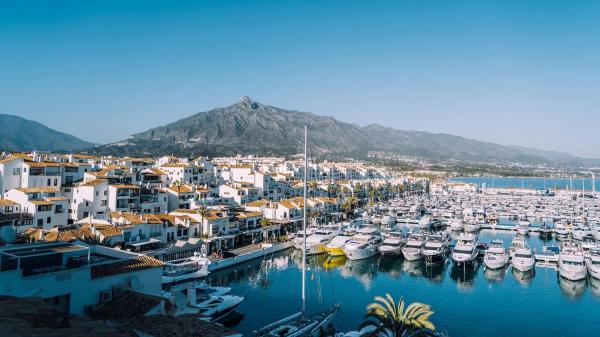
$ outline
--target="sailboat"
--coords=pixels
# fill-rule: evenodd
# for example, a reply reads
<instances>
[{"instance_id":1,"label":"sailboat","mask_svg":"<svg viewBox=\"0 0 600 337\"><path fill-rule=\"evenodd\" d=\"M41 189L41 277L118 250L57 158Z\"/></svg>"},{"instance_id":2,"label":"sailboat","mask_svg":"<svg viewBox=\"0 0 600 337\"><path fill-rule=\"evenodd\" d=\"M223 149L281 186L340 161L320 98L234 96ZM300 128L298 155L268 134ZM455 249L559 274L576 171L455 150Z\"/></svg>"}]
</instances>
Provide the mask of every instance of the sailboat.
<instances>
[{"instance_id":1,"label":"sailboat","mask_svg":"<svg viewBox=\"0 0 600 337\"><path fill-rule=\"evenodd\" d=\"M302 250L303 253L302 258L302 310L296 313L268 325L254 332L254 336L287 337L315 337L321 335L323 329L332 319L339 309L339 305L336 305L329 309L312 314L306 314L306 243L307 213L306 209L307 201L307 183L308 161L307 157L308 143L308 126L305 126L304 159L304 197L303 224L304 240Z\"/></svg>"}]
</instances>

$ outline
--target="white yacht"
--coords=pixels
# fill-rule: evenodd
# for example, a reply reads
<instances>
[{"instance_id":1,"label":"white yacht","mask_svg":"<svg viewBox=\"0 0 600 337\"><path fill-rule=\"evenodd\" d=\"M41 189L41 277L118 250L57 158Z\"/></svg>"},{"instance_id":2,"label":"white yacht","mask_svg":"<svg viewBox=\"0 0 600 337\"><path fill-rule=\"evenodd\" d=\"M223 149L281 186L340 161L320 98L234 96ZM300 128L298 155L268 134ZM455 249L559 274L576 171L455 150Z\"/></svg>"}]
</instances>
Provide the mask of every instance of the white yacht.
<instances>
[{"instance_id":1,"label":"white yacht","mask_svg":"<svg viewBox=\"0 0 600 337\"><path fill-rule=\"evenodd\" d=\"M450 239L449 235L445 232L438 233L429 235L423 248L422 253L425 259L426 264L430 265L444 263L446 259L449 249L449 245Z\"/></svg>"},{"instance_id":2,"label":"white yacht","mask_svg":"<svg viewBox=\"0 0 600 337\"><path fill-rule=\"evenodd\" d=\"M352 237L349 233L344 233L342 234L337 236L330 241L325 247L325 249L328 255L333 256L343 256L344 254L343 248L346 243L353 238Z\"/></svg>"},{"instance_id":3,"label":"white yacht","mask_svg":"<svg viewBox=\"0 0 600 337\"><path fill-rule=\"evenodd\" d=\"M558 265L559 275L564 278L571 281L578 281L586 278L586 271L585 258L581 247L577 244L570 242L566 242L561 246L561 250L558 259Z\"/></svg>"},{"instance_id":4,"label":"white yacht","mask_svg":"<svg viewBox=\"0 0 600 337\"><path fill-rule=\"evenodd\" d=\"M517 248L512 256L511 264L516 271L523 272L529 272L535 268L535 257L530 247L526 246L520 247L522 248Z\"/></svg>"},{"instance_id":5,"label":"white yacht","mask_svg":"<svg viewBox=\"0 0 600 337\"><path fill-rule=\"evenodd\" d=\"M294 238L292 242L294 247L295 248L299 250L303 250L304 238L304 232L301 230L294 234ZM319 227L314 226L310 226L306 228L306 236L307 238L315 232L318 228Z\"/></svg>"},{"instance_id":6,"label":"white yacht","mask_svg":"<svg viewBox=\"0 0 600 337\"><path fill-rule=\"evenodd\" d=\"M512 258L517 249L523 248L527 246L526 242L524 237L520 236L514 236L510 246L508 250L509 252L509 256Z\"/></svg>"},{"instance_id":7,"label":"white yacht","mask_svg":"<svg viewBox=\"0 0 600 337\"><path fill-rule=\"evenodd\" d=\"M490 269L498 269L502 268L507 265L509 261L509 257L503 245L503 240L492 240L489 247L486 251L483 261L486 267Z\"/></svg>"},{"instance_id":8,"label":"white yacht","mask_svg":"<svg viewBox=\"0 0 600 337\"><path fill-rule=\"evenodd\" d=\"M452 231L461 231L463 228L463 222L461 219L457 219L453 218L448 221L448 224Z\"/></svg>"},{"instance_id":9,"label":"white yacht","mask_svg":"<svg viewBox=\"0 0 600 337\"><path fill-rule=\"evenodd\" d=\"M530 228L530 222L528 221L519 221L518 225L516 227L517 233L522 236L526 236L529 234Z\"/></svg>"},{"instance_id":10,"label":"white yacht","mask_svg":"<svg viewBox=\"0 0 600 337\"><path fill-rule=\"evenodd\" d=\"M178 310L176 315L181 315L193 313L201 315L203 320L214 322L222 319L231 314L234 310L244 299L242 296L224 295L230 288L209 287L202 284L197 284L196 286L192 285L181 291L173 291L173 300Z\"/></svg>"},{"instance_id":11,"label":"white yacht","mask_svg":"<svg viewBox=\"0 0 600 337\"><path fill-rule=\"evenodd\" d=\"M454 264L458 266L462 266L471 265L475 263L479 254L478 244L477 240L477 236L473 234L461 234L458 239L454 249L451 255L451 258Z\"/></svg>"},{"instance_id":12,"label":"white yacht","mask_svg":"<svg viewBox=\"0 0 600 337\"><path fill-rule=\"evenodd\" d=\"M412 261L419 260L423 258L423 253L422 251L425 245L426 238L424 234L420 233L413 233L409 235L406 245L405 243L401 250L405 260Z\"/></svg>"},{"instance_id":13,"label":"white yacht","mask_svg":"<svg viewBox=\"0 0 600 337\"><path fill-rule=\"evenodd\" d=\"M407 242L402 232L390 232L384 240L381 246L379 246L379 252L383 255L397 255L401 253L401 247Z\"/></svg>"},{"instance_id":14,"label":"white yacht","mask_svg":"<svg viewBox=\"0 0 600 337\"><path fill-rule=\"evenodd\" d=\"M479 230L481 227L481 226L478 221L473 220L471 221L467 221L464 225L464 230L469 233L473 233L479 231Z\"/></svg>"},{"instance_id":15,"label":"white yacht","mask_svg":"<svg viewBox=\"0 0 600 337\"><path fill-rule=\"evenodd\" d=\"M353 236L344 246L343 250L346 257L350 260L359 260L368 258L373 256L377 254L379 246L381 246L383 240L377 231L372 233L359 233Z\"/></svg>"},{"instance_id":16,"label":"white yacht","mask_svg":"<svg viewBox=\"0 0 600 337\"><path fill-rule=\"evenodd\" d=\"M569 234L569 230L567 228L564 223L557 223L555 227L554 232L557 239L560 240L567 238Z\"/></svg>"},{"instance_id":17,"label":"white yacht","mask_svg":"<svg viewBox=\"0 0 600 337\"><path fill-rule=\"evenodd\" d=\"M313 232L306 240L306 255L314 255L321 254L326 252L326 245L330 243L335 237L342 233L342 225L336 226L326 226Z\"/></svg>"},{"instance_id":18,"label":"white yacht","mask_svg":"<svg viewBox=\"0 0 600 337\"><path fill-rule=\"evenodd\" d=\"M161 277L162 285L162 290L168 292L177 287L181 289L188 283L194 283L208 275L208 267L210 263L209 259L201 257L199 253L195 253L195 255L189 258L171 261L165 263Z\"/></svg>"},{"instance_id":19,"label":"white yacht","mask_svg":"<svg viewBox=\"0 0 600 337\"><path fill-rule=\"evenodd\" d=\"M600 248L596 248L591 251L590 257L587 261L586 263L587 265L587 269L591 277L595 279L600 280Z\"/></svg>"},{"instance_id":20,"label":"white yacht","mask_svg":"<svg viewBox=\"0 0 600 337\"><path fill-rule=\"evenodd\" d=\"M421 229L426 230L430 229L435 222L433 221L431 216L427 215L423 217L418 221L418 225Z\"/></svg>"}]
</instances>

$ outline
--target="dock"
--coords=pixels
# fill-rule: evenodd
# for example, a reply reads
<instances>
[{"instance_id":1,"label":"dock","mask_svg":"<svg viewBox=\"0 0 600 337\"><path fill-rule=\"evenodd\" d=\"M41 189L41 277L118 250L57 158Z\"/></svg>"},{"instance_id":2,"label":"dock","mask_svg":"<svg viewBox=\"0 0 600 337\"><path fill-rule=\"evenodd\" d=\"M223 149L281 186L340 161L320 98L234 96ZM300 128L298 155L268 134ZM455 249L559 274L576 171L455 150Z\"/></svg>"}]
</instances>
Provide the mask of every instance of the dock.
<instances>
[{"instance_id":1,"label":"dock","mask_svg":"<svg viewBox=\"0 0 600 337\"><path fill-rule=\"evenodd\" d=\"M208 270L211 272L223 269L258 258L262 258L266 255L276 253L288 249L292 246L292 240L279 243L269 243L255 244L228 251L236 256L222 259L215 259L211 258L211 262L209 265Z\"/></svg>"}]
</instances>

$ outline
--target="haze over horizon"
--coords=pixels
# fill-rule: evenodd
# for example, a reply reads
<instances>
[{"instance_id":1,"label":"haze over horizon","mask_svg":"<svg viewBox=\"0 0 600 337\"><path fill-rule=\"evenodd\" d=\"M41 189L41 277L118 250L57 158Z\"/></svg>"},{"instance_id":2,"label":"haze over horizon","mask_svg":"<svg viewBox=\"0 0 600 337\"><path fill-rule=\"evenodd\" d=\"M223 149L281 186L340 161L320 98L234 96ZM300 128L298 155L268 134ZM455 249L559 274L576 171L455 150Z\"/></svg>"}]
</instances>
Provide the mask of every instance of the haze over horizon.
<instances>
[{"instance_id":1,"label":"haze over horizon","mask_svg":"<svg viewBox=\"0 0 600 337\"><path fill-rule=\"evenodd\" d=\"M0 1L0 70L0 113L19 115L92 142L107 143L203 111L232 104L246 95L261 103L334 117L342 121L362 125L375 123L400 129L452 134L483 141L565 152L580 156L600 158L600 141L595 136L600 120L600 2L594 1L456 1L409 2L375 1L143 1L5 1Z\"/></svg>"}]
</instances>

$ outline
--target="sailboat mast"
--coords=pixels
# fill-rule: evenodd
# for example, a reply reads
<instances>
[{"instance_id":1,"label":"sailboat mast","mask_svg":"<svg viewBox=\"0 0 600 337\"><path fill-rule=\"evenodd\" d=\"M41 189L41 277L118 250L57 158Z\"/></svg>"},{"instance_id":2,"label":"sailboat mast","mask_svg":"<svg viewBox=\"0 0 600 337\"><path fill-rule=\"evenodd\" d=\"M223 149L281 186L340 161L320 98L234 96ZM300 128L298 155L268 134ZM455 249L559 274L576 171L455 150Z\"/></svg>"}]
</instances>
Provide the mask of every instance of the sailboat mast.
<instances>
[{"instance_id":1,"label":"sailboat mast","mask_svg":"<svg viewBox=\"0 0 600 337\"><path fill-rule=\"evenodd\" d=\"M307 194L308 170L307 147L308 127L309 126L305 125L305 129L304 156L304 173L303 196L303 237L304 239L303 243L302 266L302 312L305 312L306 308L306 246L307 224Z\"/></svg>"}]
</instances>

